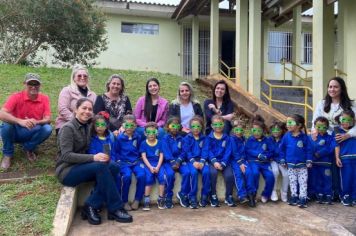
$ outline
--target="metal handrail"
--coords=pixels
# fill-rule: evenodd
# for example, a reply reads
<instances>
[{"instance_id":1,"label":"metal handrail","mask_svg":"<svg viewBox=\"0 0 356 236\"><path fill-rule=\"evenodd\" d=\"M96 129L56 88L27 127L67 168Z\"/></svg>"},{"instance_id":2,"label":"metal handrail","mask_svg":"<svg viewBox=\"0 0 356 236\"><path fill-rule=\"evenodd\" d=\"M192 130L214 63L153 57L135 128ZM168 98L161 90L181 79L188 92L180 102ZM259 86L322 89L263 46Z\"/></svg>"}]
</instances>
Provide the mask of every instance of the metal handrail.
<instances>
[{"instance_id":1,"label":"metal handrail","mask_svg":"<svg viewBox=\"0 0 356 236\"><path fill-rule=\"evenodd\" d=\"M303 67L291 61L289 61L285 58L282 58L280 62L283 66L283 80L285 83L286 79L286 71L290 72L293 75L306 82L310 82L312 81L312 77L307 75L313 70L309 69L306 69ZM304 77L300 75L292 70L286 67L286 65L287 63L297 67L298 68L303 71L305 72Z\"/></svg>"},{"instance_id":2,"label":"metal handrail","mask_svg":"<svg viewBox=\"0 0 356 236\"><path fill-rule=\"evenodd\" d=\"M236 67L229 67L225 62L220 59L220 70L219 68L220 74L221 74L225 77L230 80L231 78L232 80L231 75L231 71L234 70L236 71ZM223 69L222 66L223 66L227 69L228 73L226 74Z\"/></svg>"},{"instance_id":3,"label":"metal handrail","mask_svg":"<svg viewBox=\"0 0 356 236\"><path fill-rule=\"evenodd\" d=\"M271 106L272 108L272 103L274 102L278 103L294 105L303 106L304 108L304 114L305 120L308 120L308 110L314 111L312 110L314 110L312 106L308 104L308 95L311 94L312 94L312 89L306 86L294 86L278 85L274 85L267 81L266 79L262 78L261 80L268 86L269 90L269 95L261 91L262 96L263 96L268 100L270 108ZM304 103L293 102L289 101L285 101L274 99L272 97L272 89L275 88L294 89L303 89L304 91Z\"/></svg>"}]
</instances>

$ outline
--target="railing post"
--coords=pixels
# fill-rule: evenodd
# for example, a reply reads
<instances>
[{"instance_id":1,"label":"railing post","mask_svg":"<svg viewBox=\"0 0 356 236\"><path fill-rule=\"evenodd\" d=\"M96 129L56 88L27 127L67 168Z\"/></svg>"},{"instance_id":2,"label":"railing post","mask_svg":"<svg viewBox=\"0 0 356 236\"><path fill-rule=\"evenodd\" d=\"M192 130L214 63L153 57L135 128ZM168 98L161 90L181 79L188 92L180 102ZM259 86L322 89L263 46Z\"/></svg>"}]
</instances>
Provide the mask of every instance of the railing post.
<instances>
[{"instance_id":1,"label":"railing post","mask_svg":"<svg viewBox=\"0 0 356 236\"><path fill-rule=\"evenodd\" d=\"M272 86L269 86L269 106L272 107Z\"/></svg>"},{"instance_id":2,"label":"railing post","mask_svg":"<svg viewBox=\"0 0 356 236\"><path fill-rule=\"evenodd\" d=\"M304 116L307 124L306 125L308 124L308 111L307 107L308 99L308 91L305 87L304 89L305 96L304 101Z\"/></svg>"},{"instance_id":3,"label":"railing post","mask_svg":"<svg viewBox=\"0 0 356 236\"><path fill-rule=\"evenodd\" d=\"M285 79L286 74L286 70L285 66L286 62L285 64L285 59L281 59L283 60L283 82L285 85L286 77Z\"/></svg>"}]
</instances>

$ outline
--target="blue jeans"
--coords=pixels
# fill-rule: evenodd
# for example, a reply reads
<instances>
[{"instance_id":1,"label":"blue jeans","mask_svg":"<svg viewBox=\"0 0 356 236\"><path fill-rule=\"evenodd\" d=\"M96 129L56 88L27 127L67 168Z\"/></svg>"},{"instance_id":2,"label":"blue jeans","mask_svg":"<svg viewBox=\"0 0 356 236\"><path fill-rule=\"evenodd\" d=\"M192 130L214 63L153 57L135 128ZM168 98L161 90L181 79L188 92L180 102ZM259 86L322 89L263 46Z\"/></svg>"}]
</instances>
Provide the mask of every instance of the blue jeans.
<instances>
[{"instance_id":1,"label":"blue jeans","mask_svg":"<svg viewBox=\"0 0 356 236\"><path fill-rule=\"evenodd\" d=\"M100 209L105 202L109 212L113 212L119 209L122 209L122 201L117 189L115 182L115 177L119 174L120 168L118 164L114 162L107 163L99 162L90 162L88 163L78 164L73 167L66 176L63 181L63 185L67 186L74 187L82 183L94 181L96 182L95 186L90 195L86 200L86 204L95 208L96 209Z\"/></svg>"},{"instance_id":2,"label":"blue jeans","mask_svg":"<svg viewBox=\"0 0 356 236\"><path fill-rule=\"evenodd\" d=\"M26 151L34 151L36 147L47 139L51 135L52 129L51 125L47 124L41 125L37 125L30 130L26 128L19 125L16 125L4 122L1 130L1 134L3 142L3 152L4 156L12 157L14 153L14 143L21 143Z\"/></svg>"}]
</instances>

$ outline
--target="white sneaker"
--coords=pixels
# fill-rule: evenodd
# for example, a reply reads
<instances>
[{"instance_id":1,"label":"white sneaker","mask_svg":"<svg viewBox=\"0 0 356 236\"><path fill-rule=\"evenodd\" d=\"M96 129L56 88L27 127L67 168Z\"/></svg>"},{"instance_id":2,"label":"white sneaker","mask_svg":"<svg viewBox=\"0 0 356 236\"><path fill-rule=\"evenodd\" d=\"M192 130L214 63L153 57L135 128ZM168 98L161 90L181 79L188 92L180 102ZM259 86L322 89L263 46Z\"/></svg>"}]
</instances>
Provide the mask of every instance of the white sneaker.
<instances>
[{"instance_id":1,"label":"white sneaker","mask_svg":"<svg viewBox=\"0 0 356 236\"><path fill-rule=\"evenodd\" d=\"M275 202L276 201L278 201L278 195L276 191L274 189L271 195L271 200Z\"/></svg>"},{"instance_id":2,"label":"white sneaker","mask_svg":"<svg viewBox=\"0 0 356 236\"><path fill-rule=\"evenodd\" d=\"M281 199L283 202L287 202L288 200L288 193L286 192L281 191Z\"/></svg>"},{"instance_id":3,"label":"white sneaker","mask_svg":"<svg viewBox=\"0 0 356 236\"><path fill-rule=\"evenodd\" d=\"M268 200L268 198L263 196L261 196L261 201L262 203L266 203Z\"/></svg>"}]
</instances>

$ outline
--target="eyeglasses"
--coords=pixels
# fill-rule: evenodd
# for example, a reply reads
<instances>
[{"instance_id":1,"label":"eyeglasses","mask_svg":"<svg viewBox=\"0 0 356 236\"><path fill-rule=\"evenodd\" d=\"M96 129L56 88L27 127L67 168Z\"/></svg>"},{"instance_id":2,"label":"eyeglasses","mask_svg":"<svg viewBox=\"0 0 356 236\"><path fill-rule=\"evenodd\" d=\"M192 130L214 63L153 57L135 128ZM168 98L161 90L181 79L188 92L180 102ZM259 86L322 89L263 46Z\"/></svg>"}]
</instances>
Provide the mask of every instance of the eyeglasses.
<instances>
[{"instance_id":1,"label":"eyeglasses","mask_svg":"<svg viewBox=\"0 0 356 236\"><path fill-rule=\"evenodd\" d=\"M341 122L339 123L350 123L354 120L350 117L340 117L339 121Z\"/></svg>"},{"instance_id":2,"label":"eyeglasses","mask_svg":"<svg viewBox=\"0 0 356 236\"><path fill-rule=\"evenodd\" d=\"M224 122L215 122L211 124L213 125L212 126L215 128L220 128L224 127Z\"/></svg>"},{"instance_id":3,"label":"eyeglasses","mask_svg":"<svg viewBox=\"0 0 356 236\"><path fill-rule=\"evenodd\" d=\"M84 74L77 74L79 75L75 75L79 78L84 78L84 79L88 78L88 75Z\"/></svg>"},{"instance_id":4,"label":"eyeglasses","mask_svg":"<svg viewBox=\"0 0 356 236\"><path fill-rule=\"evenodd\" d=\"M153 130L147 130L145 131L147 135L155 135L159 132L155 129Z\"/></svg>"},{"instance_id":5,"label":"eyeglasses","mask_svg":"<svg viewBox=\"0 0 356 236\"><path fill-rule=\"evenodd\" d=\"M240 134L244 133L244 129L239 127L235 127L234 129L233 127L233 133Z\"/></svg>"},{"instance_id":6,"label":"eyeglasses","mask_svg":"<svg viewBox=\"0 0 356 236\"><path fill-rule=\"evenodd\" d=\"M137 126L133 123L124 123L123 126L125 129L135 128L133 127Z\"/></svg>"},{"instance_id":7,"label":"eyeglasses","mask_svg":"<svg viewBox=\"0 0 356 236\"><path fill-rule=\"evenodd\" d=\"M263 132L261 128L252 128L251 131L251 133L257 135L261 135Z\"/></svg>"},{"instance_id":8,"label":"eyeglasses","mask_svg":"<svg viewBox=\"0 0 356 236\"><path fill-rule=\"evenodd\" d=\"M295 126L296 125L296 121L292 120L289 120L286 122L287 126Z\"/></svg>"},{"instance_id":9,"label":"eyeglasses","mask_svg":"<svg viewBox=\"0 0 356 236\"><path fill-rule=\"evenodd\" d=\"M40 85L40 83L36 82L28 82L27 85L33 87L39 87Z\"/></svg>"},{"instance_id":10,"label":"eyeglasses","mask_svg":"<svg viewBox=\"0 0 356 236\"><path fill-rule=\"evenodd\" d=\"M171 129L180 129L181 125L179 124L170 124L168 127Z\"/></svg>"},{"instance_id":11,"label":"eyeglasses","mask_svg":"<svg viewBox=\"0 0 356 236\"><path fill-rule=\"evenodd\" d=\"M193 124L189 127L191 127L191 129L196 129L201 130L202 126L197 124Z\"/></svg>"},{"instance_id":12,"label":"eyeglasses","mask_svg":"<svg viewBox=\"0 0 356 236\"><path fill-rule=\"evenodd\" d=\"M329 128L325 125L316 125L315 128L319 131L325 131Z\"/></svg>"},{"instance_id":13,"label":"eyeglasses","mask_svg":"<svg viewBox=\"0 0 356 236\"><path fill-rule=\"evenodd\" d=\"M106 127L107 126L106 122L100 122L96 121L95 124L96 127Z\"/></svg>"},{"instance_id":14,"label":"eyeglasses","mask_svg":"<svg viewBox=\"0 0 356 236\"><path fill-rule=\"evenodd\" d=\"M277 133L281 132L281 129L279 128L273 128L271 129L272 133Z\"/></svg>"}]
</instances>

